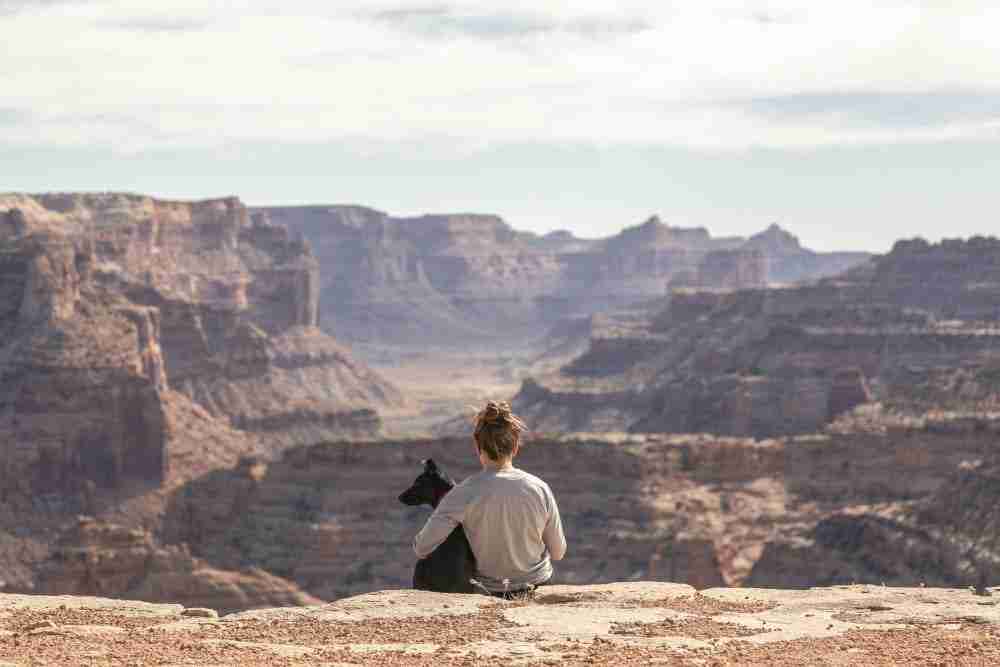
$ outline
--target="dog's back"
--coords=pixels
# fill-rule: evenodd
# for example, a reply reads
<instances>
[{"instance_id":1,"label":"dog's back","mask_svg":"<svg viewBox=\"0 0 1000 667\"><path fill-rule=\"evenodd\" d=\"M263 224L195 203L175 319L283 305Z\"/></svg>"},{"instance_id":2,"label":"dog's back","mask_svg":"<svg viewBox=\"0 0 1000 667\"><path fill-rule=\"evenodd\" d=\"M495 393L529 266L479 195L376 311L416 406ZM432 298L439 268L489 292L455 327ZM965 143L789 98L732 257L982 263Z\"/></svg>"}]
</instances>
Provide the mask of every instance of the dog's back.
<instances>
[{"instance_id":1,"label":"dog's back","mask_svg":"<svg viewBox=\"0 0 1000 667\"><path fill-rule=\"evenodd\" d=\"M458 525L444 542L425 558L418 560L414 569L413 589L450 593L472 593L476 591L470 581L475 575L475 559L462 526ZM399 501L411 506L428 504L435 508L442 497L455 485L443 471L439 470L433 460L428 459L425 463L425 468L410 487L399 496Z\"/></svg>"},{"instance_id":2,"label":"dog's back","mask_svg":"<svg viewBox=\"0 0 1000 667\"><path fill-rule=\"evenodd\" d=\"M418 560L415 566L413 580L413 589L450 593L471 593L475 591L470 581L475 577L475 560L463 529L458 525L445 541L434 550L428 557Z\"/></svg>"}]
</instances>

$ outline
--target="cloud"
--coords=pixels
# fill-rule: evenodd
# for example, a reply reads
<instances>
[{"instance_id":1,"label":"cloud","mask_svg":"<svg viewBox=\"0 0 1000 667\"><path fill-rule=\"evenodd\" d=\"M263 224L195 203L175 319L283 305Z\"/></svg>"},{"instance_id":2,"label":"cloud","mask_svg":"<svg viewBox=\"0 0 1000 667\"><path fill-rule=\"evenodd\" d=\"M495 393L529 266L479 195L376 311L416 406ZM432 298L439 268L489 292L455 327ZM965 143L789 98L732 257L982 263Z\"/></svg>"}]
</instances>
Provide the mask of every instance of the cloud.
<instances>
[{"instance_id":1,"label":"cloud","mask_svg":"<svg viewBox=\"0 0 1000 667\"><path fill-rule=\"evenodd\" d=\"M30 114L27 113L20 109L0 107L0 126L16 126L25 122L30 118Z\"/></svg>"},{"instance_id":2,"label":"cloud","mask_svg":"<svg viewBox=\"0 0 1000 667\"><path fill-rule=\"evenodd\" d=\"M884 127L905 129L959 124L1000 122L1000 91L961 91L941 90L920 92L842 92L816 93L757 98L737 103L750 111L778 121L796 119L811 119L821 122L825 117L851 127Z\"/></svg>"},{"instance_id":3,"label":"cloud","mask_svg":"<svg viewBox=\"0 0 1000 667\"><path fill-rule=\"evenodd\" d=\"M446 5L427 5L402 7L378 10L366 15L375 22L427 38L467 37L490 40L520 38L562 32L594 38L604 38L638 33L651 27L648 23L637 17L620 17L604 15L586 15L560 20L556 15L536 12L506 10L502 11L473 8L463 9Z\"/></svg>"},{"instance_id":4,"label":"cloud","mask_svg":"<svg viewBox=\"0 0 1000 667\"><path fill-rule=\"evenodd\" d=\"M53 7L52 3L0 2L0 30L6 36L0 74L5 106L30 114L0 128L0 141L17 144L130 146L133 151L165 144L211 146L235 142L422 142L445 151L512 142L563 144L681 146L712 150L947 141L957 138L997 139L998 90L986 82L1000 81L1000 10L971 3L936 3L899 0L814 3L775 0L744 3L612 0L508 0L501 9L488 0L328 2L304 0L233 0L224 4L177 0L164 7L125 0L67 2L54 12L12 11L16 7Z\"/></svg>"},{"instance_id":5,"label":"cloud","mask_svg":"<svg viewBox=\"0 0 1000 667\"><path fill-rule=\"evenodd\" d=\"M502 39L512 37L520 37L548 32L556 28L555 22L526 15L506 14L462 14L443 6L436 7L419 7L378 11L371 17L376 21L412 33L431 38L439 38L457 35L469 36L484 39Z\"/></svg>"},{"instance_id":6,"label":"cloud","mask_svg":"<svg viewBox=\"0 0 1000 667\"><path fill-rule=\"evenodd\" d=\"M46 10L52 7L71 3L75 0L0 0L0 17L24 13L36 12Z\"/></svg>"},{"instance_id":7,"label":"cloud","mask_svg":"<svg viewBox=\"0 0 1000 667\"><path fill-rule=\"evenodd\" d=\"M181 33L204 30L212 26L212 21L188 17L179 17L160 16L156 17L139 17L102 21L100 26L127 32L152 33Z\"/></svg>"}]
</instances>

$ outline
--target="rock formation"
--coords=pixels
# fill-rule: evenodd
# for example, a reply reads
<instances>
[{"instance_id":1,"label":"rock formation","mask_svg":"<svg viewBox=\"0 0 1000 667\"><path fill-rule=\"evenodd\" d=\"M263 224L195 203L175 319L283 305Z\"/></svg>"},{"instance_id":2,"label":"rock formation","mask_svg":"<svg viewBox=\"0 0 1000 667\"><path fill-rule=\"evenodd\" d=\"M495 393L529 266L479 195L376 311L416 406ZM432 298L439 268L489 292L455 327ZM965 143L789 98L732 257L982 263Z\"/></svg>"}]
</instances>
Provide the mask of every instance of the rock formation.
<instances>
[{"instance_id":1,"label":"rock formation","mask_svg":"<svg viewBox=\"0 0 1000 667\"><path fill-rule=\"evenodd\" d=\"M892 585L966 586L980 590L1000 579L1000 513L1000 470L996 440L1000 425L994 418L945 417L926 421L920 440L954 444L965 455L942 460L920 447L907 447L906 459L929 468L932 460L942 463L944 479L930 486L925 479L909 479L915 487L934 488L933 492L883 499L879 504L863 503L848 505L769 541L747 579L747 585L801 586L839 584L847 582L882 582ZM895 441L900 431L892 432Z\"/></svg>"},{"instance_id":2,"label":"rock formation","mask_svg":"<svg viewBox=\"0 0 1000 667\"><path fill-rule=\"evenodd\" d=\"M344 340L387 345L459 347L487 342L522 349L564 318L586 316L663 295L668 282L678 276L696 274L703 259L714 251L746 249L746 255L715 255L724 265L741 264L731 257L749 257L758 264L746 269L721 269L725 276L708 276L729 286L752 286L771 280L807 279L831 274L867 259L866 254L818 254L801 248L795 238L776 228L754 238L712 238L704 228L685 229L668 226L655 216L610 238L582 240L563 230L542 236L517 231L496 216L461 214L398 218L360 206L269 207L255 210L310 240L323 269L321 297L322 325ZM775 279L762 274L761 262L772 269Z\"/></svg>"},{"instance_id":3,"label":"rock formation","mask_svg":"<svg viewBox=\"0 0 1000 667\"><path fill-rule=\"evenodd\" d=\"M224 571L213 568L191 555L184 546L158 547L149 532L81 517L77 523L64 532L56 543L48 560L39 568L38 583L34 592L38 594L101 596L157 602L171 602L193 607L209 607L223 612L273 606L297 606L320 603L317 599L305 594L292 583L258 569L239 571Z\"/></svg>"},{"instance_id":4,"label":"rock formation","mask_svg":"<svg viewBox=\"0 0 1000 667\"><path fill-rule=\"evenodd\" d=\"M236 198L187 203L162 201L135 195L95 194L91 195L3 195L0 200L0 438L5 444L0 469L39 491L68 488L84 479L111 486L126 478L163 480L173 430L168 397L176 392L242 431L265 434L264 444L274 450L288 444L338 436L369 437L379 430L378 408L400 402L398 391L317 328L318 266L307 245L258 216L252 223L245 208Z\"/></svg>"},{"instance_id":5,"label":"rock formation","mask_svg":"<svg viewBox=\"0 0 1000 667\"><path fill-rule=\"evenodd\" d=\"M760 251L767 260L768 281L786 284L835 276L865 262L871 256L867 253L859 252L844 252L818 253L803 247L798 238L776 224L772 224L764 231L752 236L743 244L742 249Z\"/></svg>"},{"instance_id":6,"label":"rock formation","mask_svg":"<svg viewBox=\"0 0 1000 667\"><path fill-rule=\"evenodd\" d=\"M82 658L120 664L356 665L367 664L409 666L591 665L640 666L652 664L693 665L808 665L826 663L868 665L935 664L995 664L1000 658L1000 611L967 591L932 588L835 587L805 591L715 588L699 592L680 584L634 581L591 586L556 586L540 588L532 600L505 601L480 595L443 594L409 590L376 591L320 606L260 609L217 617L213 609L102 598L0 595L0 659L18 664L78 665Z\"/></svg>"},{"instance_id":7,"label":"rock formation","mask_svg":"<svg viewBox=\"0 0 1000 667\"><path fill-rule=\"evenodd\" d=\"M254 221L236 198L183 203L122 194L0 195L0 578L8 588L31 589L34 567L45 558L62 522L77 513L109 512L127 517L130 526L156 520L166 488L251 455L268 456L294 444L340 437L369 438L380 432L378 409L399 404L399 392L317 328L318 266L308 247L261 218Z\"/></svg>"},{"instance_id":8,"label":"rock formation","mask_svg":"<svg viewBox=\"0 0 1000 667\"><path fill-rule=\"evenodd\" d=\"M856 411L840 417L826 433L762 440L693 434L579 434L557 438L535 437L526 443L518 464L548 481L557 496L571 546L566 559L556 564L556 582L578 584L637 579L683 582L699 588L723 585L804 586L847 582L976 586L983 571L990 586L1000 571L988 565L996 559L994 469L962 462L984 460L996 452L997 422L950 415L905 419ZM457 479L474 471L466 437L358 443L343 442L293 447L277 460L249 456L231 468L213 470L167 489L161 506L139 531L127 511L105 500L93 504L103 516L121 516L121 529L104 520L71 526L31 558L7 558L6 545L27 550L32 544L0 533L0 576L23 590L102 593L121 589L149 600L168 599L196 579L229 610L271 596L302 594L328 600L375 589L408 587L414 562L410 542L429 512L400 505L395 496L410 483L423 458L432 457ZM81 554L91 549L103 554L92 568ZM38 504L40 516L57 517L56 509ZM4 526L14 526L25 510L4 518Z\"/></svg>"},{"instance_id":9,"label":"rock formation","mask_svg":"<svg viewBox=\"0 0 1000 667\"><path fill-rule=\"evenodd\" d=\"M821 431L831 420L861 404L878 401L891 411L918 416L930 410L993 411L1000 396L995 349L1000 342L1000 291L987 289L1000 248L1000 240L973 239L967 242L947 241L933 246L922 242L900 242L891 253L837 277L798 287L733 290L674 289L655 313L622 327L614 322L593 331L589 350L556 371L526 380L515 403L540 430L617 430L714 433L760 437Z\"/></svg>"},{"instance_id":10,"label":"rock formation","mask_svg":"<svg viewBox=\"0 0 1000 667\"><path fill-rule=\"evenodd\" d=\"M566 560L556 564L557 582L580 584L632 578L684 582L700 588L750 582L778 586L808 586L810 579L827 583L880 581L871 569L840 567L847 561L832 548L842 516L892 504L931 503L946 487L956 466L995 448L993 427L975 432L953 431L954 418L915 421L839 423L840 432L759 441L706 435L598 434L532 439L524 448L518 464L548 481L556 494L571 545ZM194 555L221 569L255 566L289 580L318 598L333 599L367 590L409 586L414 560L410 543L428 512L399 505L395 495L409 484L422 459L431 457L457 478L472 472L466 437L362 444L334 443L291 449L277 462L248 459L232 470L214 472L176 489L165 513L162 539L169 544L187 543ZM937 565L952 546L944 539L922 568L938 572L927 584L969 585L969 572L956 570L952 574ZM892 541L879 547L887 562L899 557L900 546ZM891 580L897 585L917 585L922 581L915 570Z\"/></svg>"},{"instance_id":11,"label":"rock formation","mask_svg":"<svg viewBox=\"0 0 1000 667\"><path fill-rule=\"evenodd\" d=\"M708 252L701 260L695 272L680 274L671 281L671 287L715 288L730 289L765 287L768 281L768 271L767 258L762 250L755 248L740 248L729 250L717 250Z\"/></svg>"}]
</instances>

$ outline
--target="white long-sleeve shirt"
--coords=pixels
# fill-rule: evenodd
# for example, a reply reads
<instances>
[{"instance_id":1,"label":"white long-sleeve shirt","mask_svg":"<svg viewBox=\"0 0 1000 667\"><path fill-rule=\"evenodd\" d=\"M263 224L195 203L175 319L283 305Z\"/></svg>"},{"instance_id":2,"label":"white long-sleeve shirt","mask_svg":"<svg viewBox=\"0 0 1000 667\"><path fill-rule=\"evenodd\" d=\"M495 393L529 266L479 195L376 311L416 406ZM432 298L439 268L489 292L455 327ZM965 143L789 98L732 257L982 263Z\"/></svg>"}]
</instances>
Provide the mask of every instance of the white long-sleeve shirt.
<instances>
[{"instance_id":1,"label":"white long-sleeve shirt","mask_svg":"<svg viewBox=\"0 0 1000 667\"><path fill-rule=\"evenodd\" d=\"M489 467L465 480L446 495L414 540L414 550L418 558L424 558L443 542L459 523L463 526L477 563L477 580L490 591L516 590L548 580L553 574L551 560L562 560L566 550L566 542L556 501L548 485L538 477L508 465L503 468Z\"/></svg>"}]
</instances>

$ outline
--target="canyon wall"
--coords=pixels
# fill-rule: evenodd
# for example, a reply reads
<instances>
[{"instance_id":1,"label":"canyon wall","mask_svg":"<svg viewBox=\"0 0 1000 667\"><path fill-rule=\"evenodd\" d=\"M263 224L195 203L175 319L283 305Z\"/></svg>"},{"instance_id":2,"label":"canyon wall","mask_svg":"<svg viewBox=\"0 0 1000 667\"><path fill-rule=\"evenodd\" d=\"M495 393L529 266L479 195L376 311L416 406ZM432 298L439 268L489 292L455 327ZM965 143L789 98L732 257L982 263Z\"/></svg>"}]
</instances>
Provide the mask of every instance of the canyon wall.
<instances>
[{"instance_id":1,"label":"canyon wall","mask_svg":"<svg viewBox=\"0 0 1000 667\"><path fill-rule=\"evenodd\" d=\"M733 290L675 289L645 319L594 329L588 350L558 370L526 380L514 403L540 430L628 430L648 432L708 432L759 437L820 431L835 418L861 404L876 402L896 413L918 415L931 410L990 412L1000 397L1000 291L987 289L1000 251L1000 240L975 239L930 245L922 242L901 242L887 255L837 277L802 286Z\"/></svg>"},{"instance_id":2,"label":"canyon wall","mask_svg":"<svg viewBox=\"0 0 1000 667\"><path fill-rule=\"evenodd\" d=\"M557 582L578 584L630 579L686 582L699 587L767 582L775 586L811 585L795 574L811 570L814 582L841 583L862 572L859 582L875 580L871 569L837 567L839 562L865 563L861 556L841 553L821 540L816 548L826 554L822 559L802 549L798 566L774 565L774 552L789 543L811 544L844 514L866 512L866 508L928 503L947 491L962 463L998 450L991 430L963 432L955 419L930 419L875 429L840 422L841 432L758 441L705 435L595 434L529 440L517 464L548 481L557 497L570 545L566 560L556 564ZM234 469L214 472L176 489L166 510L161 536L165 544L188 544L192 554L221 569L256 567L288 580L310 594L327 600L372 589L409 587L414 561L410 542L431 510L403 506L395 498L421 470L421 460L430 457L458 480L474 471L466 437L429 440L324 444L290 449L281 460L270 462L248 459ZM975 571L936 569L935 585L967 585L975 580ZM963 540L941 538L931 550L939 559ZM892 583L919 584L915 573L899 569ZM889 562L895 557L892 543L874 546ZM989 548L987 529L973 541ZM980 497L979 511L988 511L990 501Z\"/></svg>"},{"instance_id":3,"label":"canyon wall","mask_svg":"<svg viewBox=\"0 0 1000 667\"><path fill-rule=\"evenodd\" d=\"M182 428L195 406L221 422L207 431L229 432L234 428L246 434L241 445L226 444L222 452L206 452L205 460L251 453L337 436L369 437L379 432L378 408L400 403L399 391L373 371L352 359L346 349L317 328L318 266L307 244L290 238L288 231L259 219L252 221L245 207L235 198L195 202L172 202L126 194L0 195L0 470L10 485L27 493L74 492L85 482L114 487L128 480L164 481L172 444L184 449Z\"/></svg>"},{"instance_id":4,"label":"canyon wall","mask_svg":"<svg viewBox=\"0 0 1000 667\"><path fill-rule=\"evenodd\" d=\"M940 414L905 420L874 411L857 410L820 434L758 440L697 434L579 434L557 437L534 436L525 444L517 465L546 479L557 497L569 542L568 556L556 565L556 582L581 584L623 580L676 581L696 586L757 585L790 587L850 583L967 586L1000 576L995 536L997 421ZM370 590L409 587L415 558L410 543L431 510L404 506L397 499L430 457L457 480L476 471L467 436L417 440L324 443L290 448L275 460L252 456L158 488L153 510L134 516L135 492L111 497L97 489L59 507L41 502L1 512L0 569L14 589L60 593L126 595L152 601L182 599L224 609L258 606L273 600L333 599ZM41 526L34 548L28 540L13 542L27 526ZM82 509L97 518L76 519Z\"/></svg>"},{"instance_id":5,"label":"canyon wall","mask_svg":"<svg viewBox=\"0 0 1000 667\"><path fill-rule=\"evenodd\" d=\"M542 236L515 230L497 216L462 214L397 218L376 210L357 206L267 207L254 210L310 240L322 267L321 325L346 341L388 345L461 347L490 341L510 347L525 347L562 320L630 306L637 302L662 296L671 279L698 274L703 260L711 252L744 248L766 260L745 276L731 270L725 278L726 284L744 286L775 280L811 279L835 273L868 258L864 253L815 253L801 247L796 239L776 227L750 239L712 237L704 228L673 228L655 217L605 239L582 239L562 230Z\"/></svg>"},{"instance_id":6,"label":"canyon wall","mask_svg":"<svg viewBox=\"0 0 1000 667\"><path fill-rule=\"evenodd\" d=\"M321 603L318 599L304 593L293 584L261 570L220 571L193 557L185 546L160 547L147 531L81 517L76 524L64 531L54 546L50 556L39 569L35 594L88 596L97 595L116 598L157 602L170 601L192 607L208 607L224 613L243 609L273 606L298 606Z\"/></svg>"}]
</instances>

